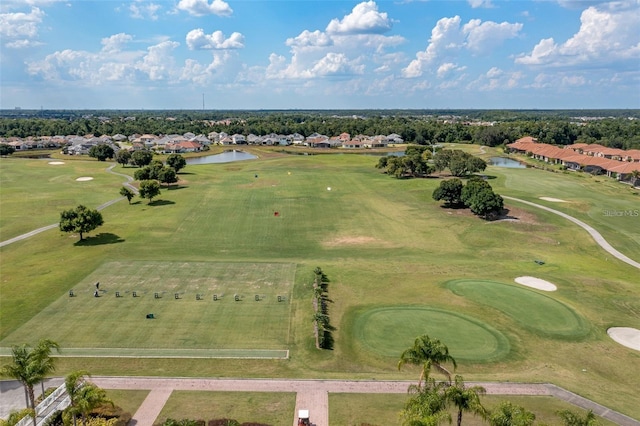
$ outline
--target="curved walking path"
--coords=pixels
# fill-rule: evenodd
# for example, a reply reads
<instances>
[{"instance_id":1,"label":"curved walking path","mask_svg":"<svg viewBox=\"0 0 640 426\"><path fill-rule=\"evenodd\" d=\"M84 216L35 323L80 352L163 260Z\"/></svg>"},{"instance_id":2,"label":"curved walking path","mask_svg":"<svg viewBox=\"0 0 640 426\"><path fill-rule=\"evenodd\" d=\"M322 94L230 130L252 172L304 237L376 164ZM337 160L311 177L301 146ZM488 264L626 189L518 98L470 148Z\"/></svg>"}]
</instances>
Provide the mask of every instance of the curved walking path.
<instances>
[{"instance_id":1,"label":"curved walking path","mask_svg":"<svg viewBox=\"0 0 640 426\"><path fill-rule=\"evenodd\" d=\"M618 259L636 268L640 269L640 263L628 257L617 250L607 242L601 234L592 227L584 222L574 217L562 212L539 204L516 198L502 195L502 198L526 204L558 215L576 224L586 230L596 242L598 244L606 251Z\"/></svg>"},{"instance_id":2,"label":"curved walking path","mask_svg":"<svg viewBox=\"0 0 640 426\"><path fill-rule=\"evenodd\" d=\"M26 239L32 236L45 231L59 227L59 222L54 224L48 225L34 230L7 240L0 242L0 247L3 247L12 243ZM122 184L127 187L137 194L138 190L131 183L134 179L130 176L120 173L112 171L116 164L113 164L106 169L107 172L120 176L125 177L127 180ZM98 212L99 211L124 199L124 197L121 197L104 203L97 207Z\"/></svg>"}]
</instances>

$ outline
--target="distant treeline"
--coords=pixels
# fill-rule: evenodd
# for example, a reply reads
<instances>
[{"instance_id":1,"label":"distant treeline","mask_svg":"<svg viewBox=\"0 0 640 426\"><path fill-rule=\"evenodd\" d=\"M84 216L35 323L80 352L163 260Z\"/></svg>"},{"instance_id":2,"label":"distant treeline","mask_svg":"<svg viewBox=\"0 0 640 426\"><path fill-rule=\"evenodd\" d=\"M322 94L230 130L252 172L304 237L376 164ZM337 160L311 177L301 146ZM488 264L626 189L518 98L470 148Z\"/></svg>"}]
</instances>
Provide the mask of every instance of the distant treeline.
<instances>
[{"instance_id":1,"label":"distant treeline","mask_svg":"<svg viewBox=\"0 0 640 426\"><path fill-rule=\"evenodd\" d=\"M640 110L405 110L235 111L82 111L70 110L66 111L2 110L0 114L0 137L17 137L92 134L96 136L122 134L128 136L132 134L183 134L188 132L206 135L212 131L246 135L287 134L298 133L306 137L314 133L335 136L345 132L353 136L360 134L368 136L398 134L406 141L420 144L457 143L472 143L495 146L514 141L523 136L533 136L543 143L566 145L576 142L595 143L622 149L640 149Z\"/></svg>"}]
</instances>

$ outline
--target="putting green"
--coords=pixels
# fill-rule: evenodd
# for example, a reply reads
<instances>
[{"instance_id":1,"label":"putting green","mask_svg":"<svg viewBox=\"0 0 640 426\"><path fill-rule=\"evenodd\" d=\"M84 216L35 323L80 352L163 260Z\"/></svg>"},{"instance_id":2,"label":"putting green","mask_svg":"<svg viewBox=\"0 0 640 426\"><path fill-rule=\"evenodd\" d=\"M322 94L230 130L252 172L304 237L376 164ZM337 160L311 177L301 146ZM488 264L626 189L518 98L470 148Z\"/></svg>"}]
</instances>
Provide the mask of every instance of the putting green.
<instances>
[{"instance_id":1,"label":"putting green","mask_svg":"<svg viewBox=\"0 0 640 426\"><path fill-rule=\"evenodd\" d=\"M454 280L446 283L447 288L457 295L465 297L476 302L490 306L504 313L525 328L542 335L557 338L580 338L589 333L590 327L587 321L566 305L546 295L518 286L483 280Z\"/></svg>"},{"instance_id":2,"label":"putting green","mask_svg":"<svg viewBox=\"0 0 640 426\"><path fill-rule=\"evenodd\" d=\"M390 306L369 309L356 316L354 323L354 333L357 339L371 350L381 355L397 358L406 349L412 345L416 337L425 334L442 341L449 349L451 355L457 360L466 360L478 362L486 362L495 361L507 355L510 349L509 341L502 333L480 320L455 312L428 307L416 306Z\"/></svg>"}]
</instances>

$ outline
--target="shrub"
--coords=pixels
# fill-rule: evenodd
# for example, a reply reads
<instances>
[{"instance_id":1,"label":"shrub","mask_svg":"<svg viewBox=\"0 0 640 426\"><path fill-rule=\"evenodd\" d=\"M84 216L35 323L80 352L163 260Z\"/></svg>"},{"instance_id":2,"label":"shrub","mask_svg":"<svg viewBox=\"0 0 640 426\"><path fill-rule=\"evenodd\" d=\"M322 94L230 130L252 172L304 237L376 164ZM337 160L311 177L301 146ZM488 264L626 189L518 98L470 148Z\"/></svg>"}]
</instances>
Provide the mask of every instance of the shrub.
<instances>
[{"instance_id":1,"label":"shrub","mask_svg":"<svg viewBox=\"0 0 640 426\"><path fill-rule=\"evenodd\" d=\"M222 419L218 419L210 420L207 425L208 426L241 426L239 422L234 419L230 419L224 418Z\"/></svg>"}]
</instances>

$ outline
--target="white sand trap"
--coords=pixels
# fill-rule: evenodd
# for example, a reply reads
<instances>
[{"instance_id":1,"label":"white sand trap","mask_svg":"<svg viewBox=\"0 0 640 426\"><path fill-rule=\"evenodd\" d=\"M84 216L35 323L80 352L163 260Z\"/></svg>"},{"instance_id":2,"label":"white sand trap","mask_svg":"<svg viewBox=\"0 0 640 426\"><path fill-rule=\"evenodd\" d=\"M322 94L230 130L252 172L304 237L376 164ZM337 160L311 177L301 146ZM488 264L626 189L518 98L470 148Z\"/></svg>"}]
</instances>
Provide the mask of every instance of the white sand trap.
<instances>
[{"instance_id":1,"label":"white sand trap","mask_svg":"<svg viewBox=\"0 0 640 426\"><path fill-rule=\"evenodd\" d=\"M75 180L78 181L89 181L93 180L93 177L79 177Z\"/></svg>"},{"instance_id":2,"label":"white sand trap","mask_svg":"<svg viewBox=\"0 0 640 426\"><path fill-rule=\"evenodd\" d=\"M624 346L635 350L640 351L640 330L634 328L626 327L612 327L607 330L607 334L615 341L620 344Z\"/></svg>"},{"instance_id":3,"label":"white sand trap","mask_svg":"<svg viewBox=\"0 0 640 426\"><path fill-rule=\"evenodd\" d=\"M50 165L61 165L65 164L64 162L60 161L52 161L47 163Z\"/></svg>"},{"instance_id":4,"label":"white sand trap","mask_svg":"<svg viewBox=\"0 0 640 426\"><path fill-rule=\"evenodd\" d=\"M547 291L556 291L557 289L556 285L544 280L538 278L527 276L524 276L515 278L515 282L519 284L523 285L540 290Z\"/></svg>"},{"instance_id":5,"label":"white sand trap","mask_svg":"<svg viewBox=\"0 0 640 426\"><path fill-rule=\"evenodd\" d=\"M553 202L558 202L563 203L567 201L561 199L550 197L538 197L542 200Z\"/></svg>"}]
</instances>

